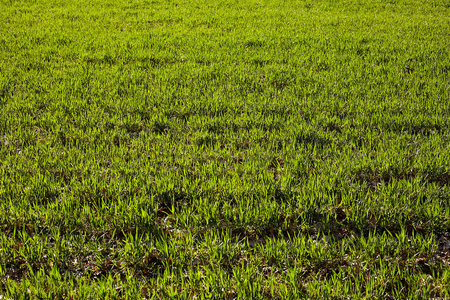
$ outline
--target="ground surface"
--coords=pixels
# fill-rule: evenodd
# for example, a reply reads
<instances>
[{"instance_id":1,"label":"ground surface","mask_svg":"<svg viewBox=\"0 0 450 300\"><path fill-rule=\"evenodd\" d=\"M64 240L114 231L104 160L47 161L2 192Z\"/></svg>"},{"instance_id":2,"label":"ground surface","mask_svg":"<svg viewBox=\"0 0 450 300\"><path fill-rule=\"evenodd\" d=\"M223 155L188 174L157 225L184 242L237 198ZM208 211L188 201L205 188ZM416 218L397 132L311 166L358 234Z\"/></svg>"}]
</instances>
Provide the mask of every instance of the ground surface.
<instances>
[{"instance_id":1,"label":"ground surface","mask_svg":"<svg viewBox=\"0 0 450 300\"><path fill-rule=\"evenodd\" d=\"M414 1L289 1L102 1L64 0L0 1L0 294L10 298L177 298L207 297L230 299L273 298L412 298L449 297L450 265L449 220L450 208L450 2L446 0Z\"/></svg>"}]
</instances>

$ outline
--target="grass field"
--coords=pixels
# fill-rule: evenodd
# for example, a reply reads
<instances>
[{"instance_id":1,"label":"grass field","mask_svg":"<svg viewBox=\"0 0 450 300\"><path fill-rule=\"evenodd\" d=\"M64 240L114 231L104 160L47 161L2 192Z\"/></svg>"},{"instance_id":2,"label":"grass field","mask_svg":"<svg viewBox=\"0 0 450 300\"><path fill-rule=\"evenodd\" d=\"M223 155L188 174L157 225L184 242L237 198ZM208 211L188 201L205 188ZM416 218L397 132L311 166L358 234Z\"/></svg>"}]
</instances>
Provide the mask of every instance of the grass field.
<instances>
[{"instance_id":1,"label":"grass field","mask_svg":"<svg viewBox=\"0 0 450 300\"><path fill-rule=\"evenodd\" d=\"M0 0L0 299L165 299L169 298L260 299L298 298L347 299L407 299L450 298L450 0L305 0L242 1L134 0Z\"/></svg>"}]
</instances>

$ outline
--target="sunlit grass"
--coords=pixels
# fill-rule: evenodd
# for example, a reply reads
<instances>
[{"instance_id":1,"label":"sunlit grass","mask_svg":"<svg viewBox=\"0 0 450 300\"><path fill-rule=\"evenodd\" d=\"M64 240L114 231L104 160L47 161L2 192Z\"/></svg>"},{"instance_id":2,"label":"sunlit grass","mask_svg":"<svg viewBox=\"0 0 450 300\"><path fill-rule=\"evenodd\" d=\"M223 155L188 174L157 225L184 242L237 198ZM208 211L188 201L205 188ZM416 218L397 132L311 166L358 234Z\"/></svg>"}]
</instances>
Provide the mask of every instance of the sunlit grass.
<instances>
[{"instance_id":1,"label":"sunlit grass","mask_svg":"<svg viewBox=\"0 0 450 300\"><path fill-rule=\"evenodd\" d=\"M450 6L448 1L197 1L0 1L0 278L0 294L7 298L90 298L94 299L200 297L232 299L271 298L416 298L449 297L450 205L450 84Z\"/></svg>"}]
</instances>

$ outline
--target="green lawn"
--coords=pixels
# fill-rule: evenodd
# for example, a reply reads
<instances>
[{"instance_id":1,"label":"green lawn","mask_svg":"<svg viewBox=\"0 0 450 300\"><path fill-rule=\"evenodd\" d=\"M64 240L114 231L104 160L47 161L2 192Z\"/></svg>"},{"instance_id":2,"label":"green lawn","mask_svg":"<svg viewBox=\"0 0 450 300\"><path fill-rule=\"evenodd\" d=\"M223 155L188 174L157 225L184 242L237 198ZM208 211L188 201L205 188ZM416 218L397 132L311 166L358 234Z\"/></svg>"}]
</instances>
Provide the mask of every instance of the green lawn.
<instances>
[{"instance_id":1,"label":"green lawn","mask_svg":"<svg viewBox=\"0 0 450 300\"><path fill-rule=\"evenodd\" d=\"M155 0L0 0L0 299L204 299L297 299L404 299L450 298L450 263L450 0L275 0L271 1Z\"/></svg>"}]
</instances>

